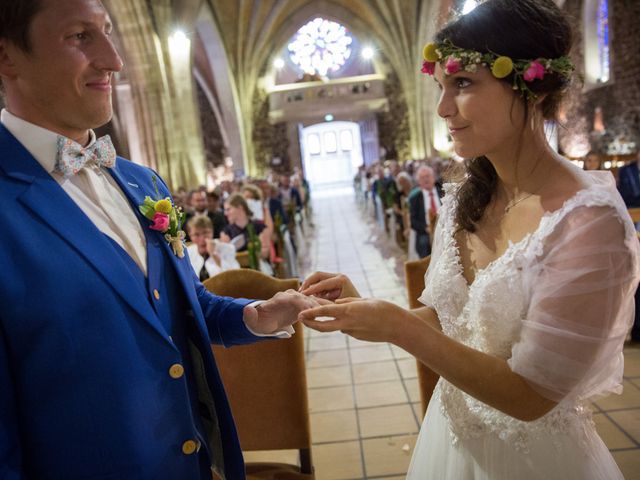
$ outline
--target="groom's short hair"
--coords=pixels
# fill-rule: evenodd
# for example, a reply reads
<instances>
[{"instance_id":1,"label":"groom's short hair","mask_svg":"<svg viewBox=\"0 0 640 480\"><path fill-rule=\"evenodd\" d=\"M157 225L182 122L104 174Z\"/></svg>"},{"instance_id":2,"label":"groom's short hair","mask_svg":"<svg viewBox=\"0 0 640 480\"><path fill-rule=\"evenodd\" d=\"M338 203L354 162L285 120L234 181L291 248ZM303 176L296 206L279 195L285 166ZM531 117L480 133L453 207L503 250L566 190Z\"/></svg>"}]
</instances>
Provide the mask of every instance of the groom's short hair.
<instances>
[{"instance_id":1,"label":"groom's short hair","mask_svg":"<svg viewBox=\"0 0 640 480\"><path fill-rule=\"evenodd\" d=\"M32 21L36 14L42 9L43 0L0 0L0 39L4 39L9 41L25 52L30 53L32 49L32 44L29 34Z\"/></svg>"}]
</instances>

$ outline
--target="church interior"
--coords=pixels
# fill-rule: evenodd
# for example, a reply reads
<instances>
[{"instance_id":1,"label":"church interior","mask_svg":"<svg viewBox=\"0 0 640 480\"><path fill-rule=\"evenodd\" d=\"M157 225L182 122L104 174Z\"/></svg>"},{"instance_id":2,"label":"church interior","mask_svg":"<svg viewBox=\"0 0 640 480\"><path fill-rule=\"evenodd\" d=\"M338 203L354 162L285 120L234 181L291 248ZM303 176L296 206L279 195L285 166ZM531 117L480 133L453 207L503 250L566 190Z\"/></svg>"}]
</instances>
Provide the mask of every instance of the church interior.
<instances>
[{"instance_id":1,"label":"church interior","mask_svg":"<svg viewBox=\"0 0 640 480\"><path fill-rule=\"evenodd\" d=\"M254 257L237 258L240 266L262 270L277 278L302 280L316 270L348 274L363 297L382 298L406 307L415 306L416 283L404 262L421 262L410 247L405 217L379 187L395 177L397 194L403 177L412 189L419 165L431 166L438 179L448 166L463 161L454 153L451 135L437 110L439 92L433 81L420 72L424 46L444 23L475 8L479 1L462 0L102 0L114 24L113 40L126 66L115 77L113 93L114 117L97 133L110 135L119 155L157 171L186 210L196 208L193 197L225 199L251 182L266 196L286 176L304 193L300 204L284 208L290 217L287 234L275 236L266 271ZM233 358L244 370L222 369L230 400L263 413L284 394L302 406L301 426L264 426L272 430L252 433L237 417L246 462L278 462L310 466L318 480L395 479L405 478L422 419L430 379L408 353L392 344L363 342L338 332L323 334L297 326L301 340L299 371L285 370L292 377L298 375L297 390L234 393L236 376L260 374L261 364L248 361L252 354L241 351ZM633 0L556 0L557 4L574 18L579 37L571 55L578 74L555 122L546 124L547 138L555 150L581 168L607 170L617 177L619 169L640 161L640 2ZM627 479L640 479L640 343L629 341L625 346L624 392L593 403L596 428ZM280 438L279 429L303 429L308 441L304 448ZM635 222L640 221L640 205L628 205ZM287 225L280 216L274 229L284 232Z\"/></svg>"}]
</instances>

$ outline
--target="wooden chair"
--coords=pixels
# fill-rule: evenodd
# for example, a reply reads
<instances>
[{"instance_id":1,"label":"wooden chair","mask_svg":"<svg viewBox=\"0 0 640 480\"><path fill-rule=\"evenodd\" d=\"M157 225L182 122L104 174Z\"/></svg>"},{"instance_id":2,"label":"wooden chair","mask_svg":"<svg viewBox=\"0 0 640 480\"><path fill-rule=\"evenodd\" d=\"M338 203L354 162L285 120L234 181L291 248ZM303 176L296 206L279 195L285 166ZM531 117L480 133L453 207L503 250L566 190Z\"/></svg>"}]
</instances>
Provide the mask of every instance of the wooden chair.
<instances>
[{"instance_id":1,"label":"wooden chair","mask_svg":"<svg viewBox=\"0 0 640 480\"><path fill-rule=\"evenodd\" d=\"M631 208L627 210L634 224L640 222L640 208Z\"/></svg>"},{"instance_id":2,"label":"wooden chair","mask_svg":"<svg viewBox=\"0 0 640 480\"><path fill-rule=\"evenodd\" d=\"M311 452L311 438L307 391L303 329L302 324L296 324L294 337L284 340L267 340L251 345L237 346L227 349L218 345L212 348L223 380L237 428L242 449L246 451L275 450L299 450L300 466L275 463L250 463L246 464L248 480L256 479L289 480L314 479ZM205 281L204 286L210 291L218 295L267 300L278 292L299 287L299 279L276 279L258 271L242 269L224 271Z\"/></svg>"},{"instance_id":3,"label":"wooden chair","mask_svg":"<svg viewBox=\"0 0 640 480\"><path fill-rule=\"evenodd\" d=\"M405 277L408 295L409 307L413 309L422 306L418 299L424 289L424 279L430 260L430 256L422 259L413 261L405 262ZM422 414L424 415L439 377L439 375L434 372L418 360L416 360L421 400Z\"/></svg>"}]
</instances>

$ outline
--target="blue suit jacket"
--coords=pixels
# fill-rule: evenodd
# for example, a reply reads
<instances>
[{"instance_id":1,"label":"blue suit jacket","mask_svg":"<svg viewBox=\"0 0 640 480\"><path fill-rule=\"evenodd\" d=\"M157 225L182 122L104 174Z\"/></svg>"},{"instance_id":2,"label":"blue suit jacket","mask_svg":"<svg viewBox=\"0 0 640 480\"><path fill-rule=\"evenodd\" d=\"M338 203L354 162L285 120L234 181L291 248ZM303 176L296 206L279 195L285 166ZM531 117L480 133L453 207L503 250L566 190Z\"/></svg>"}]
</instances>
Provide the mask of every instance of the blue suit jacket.
<instances>
[{"instance_id":1,"label":"blue suit jacket","mask_svg":"<svg viewBox=\"0 0 640 480\"><path fill-rule=\"evenodd\" d=\"M121 480L182 480L188 458L182 452L182 443L192 436L192 422L185 399L185 385L168 376L168 368L182 358L147 299L143 297L121 258L113 256L113 246L54 180L5 128L0 125L0 392L0 479ZM250 301L211 296L197 280L186 257L177 259L159 233L152 232L167 251L190 306L188 316L204 356L206 379L215 400L225 457L227 479L245 478L242 456L224 390L209 346L210 342L231 345L257 341L242 322L242 308ZM111 173L134 207L142 203L145 195L153 196L152 171L120 158ZM170 194L161 183L161 196Z\"/></svg>"},{"instance_id":2,"label":"blue suit jacket","mask_svg":"<svg viewBox=\"0 0 640 480\"><path fill-rule=\"evenodd\" d=\"M625 203L628 208L635 208L640 207L640 174L637 162L634 162L621 168L618 173L619 178L618 183L618 189Z\"/></svg>"}]
</instances>

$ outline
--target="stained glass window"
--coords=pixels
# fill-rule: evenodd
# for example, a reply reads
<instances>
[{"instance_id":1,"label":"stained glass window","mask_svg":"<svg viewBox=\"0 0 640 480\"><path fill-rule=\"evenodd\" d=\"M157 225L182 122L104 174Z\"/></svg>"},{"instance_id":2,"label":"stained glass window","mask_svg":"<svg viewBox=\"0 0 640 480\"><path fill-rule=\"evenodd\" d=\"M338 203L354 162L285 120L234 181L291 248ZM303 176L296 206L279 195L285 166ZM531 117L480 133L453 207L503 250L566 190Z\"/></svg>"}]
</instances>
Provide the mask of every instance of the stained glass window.
<instances>
[{"instance_id":1,"label":"stained glass window","mask_svg":"<svg viewBox=\"0 0 640 480\"><path fill-rule=\"evenodd\" d=\"M609 25L608 0L598 0L597 13L597 33L598 49L600 68L600 74L598 80L603 83L606 83L610 77L610 56L609 33Z\"/></svg>"},{"instance_id":2,"label":"stained glass window","mask_svg":"<svg viewBox=\"0 0 640 480\"><path fill-rule=\"evenodd\" d=\"M328 72L336 72L343 66L350 57L352 52L351 46L353 39L345 27L335 22L318 17L301 27L288 46L289 53L291 61L305 73L326 76Z\"/></svg>"}]
</instances>

